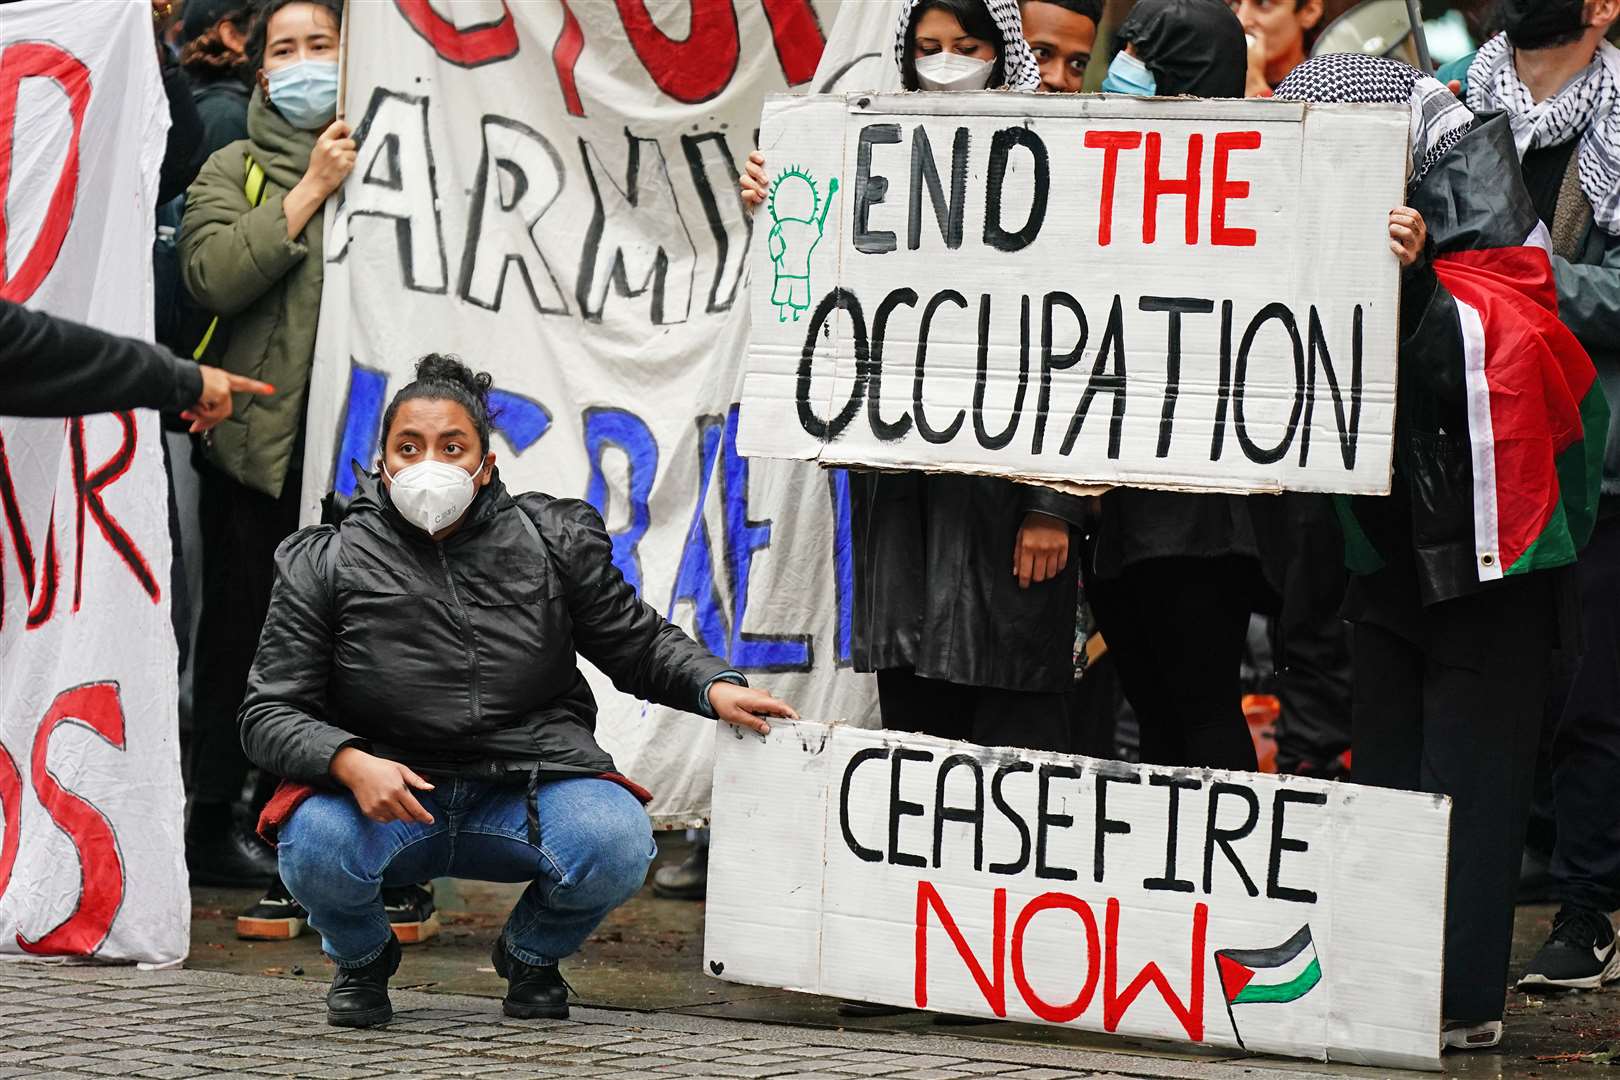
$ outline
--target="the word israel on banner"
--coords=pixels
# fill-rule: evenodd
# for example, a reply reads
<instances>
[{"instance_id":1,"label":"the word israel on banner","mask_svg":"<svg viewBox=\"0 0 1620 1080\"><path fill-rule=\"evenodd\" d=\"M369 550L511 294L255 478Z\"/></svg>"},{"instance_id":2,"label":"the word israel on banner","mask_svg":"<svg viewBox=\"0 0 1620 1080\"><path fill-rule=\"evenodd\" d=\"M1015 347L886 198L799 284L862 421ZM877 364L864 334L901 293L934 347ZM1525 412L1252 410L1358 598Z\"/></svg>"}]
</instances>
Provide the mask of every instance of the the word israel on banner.
<instances>
[{"instance_id":1,"label":"the word israel on banner","mask_svg":"<svg viewBox=\"0 0 1620 1080\"><path fill-rule=\"evenodd\" d=\"M738 446L744 454L878 468L965 472L1052 481L1197 490L1386 493L1390 482L1398 319L1398 264L1388 248L1387 215L1404 198L1408 117L1406 107L983 93L772 98L759 135L771 182L752 265L752 327Z\"/></svg>"},{"instance_id":2,"label":"the word israel on banner","mask_svg":"<svg viewBox=\"0 0 1620 1080\"><path fill-rule=\"evenodd\" d=\"M893 1005L1388 1067L1438 1068L1445 880L1450 804L1444 797L1278 776L1157 767L951 742L902 732L782 722L768 735L719 739L705 942L706 970L723 979Z\"/></svg>"},{"instance_id":3,"label":"the word israel on banner","mask_svg":"<svg viewBox=\"0 0 1620 1080\"><path fill-rule=\"evenodd\" d=\"M183 794L179 769L177 659L167 596L170 549L159 417L144 411L58 420L0 419L0 839L0 954L172 963L187 955L190 907L182 840ZM158 176L168 123L148 6L86 0L20 0L0 12L0 298L128 335L150 337L153 314L151 255Z\"/></svg>"}]
</instances>

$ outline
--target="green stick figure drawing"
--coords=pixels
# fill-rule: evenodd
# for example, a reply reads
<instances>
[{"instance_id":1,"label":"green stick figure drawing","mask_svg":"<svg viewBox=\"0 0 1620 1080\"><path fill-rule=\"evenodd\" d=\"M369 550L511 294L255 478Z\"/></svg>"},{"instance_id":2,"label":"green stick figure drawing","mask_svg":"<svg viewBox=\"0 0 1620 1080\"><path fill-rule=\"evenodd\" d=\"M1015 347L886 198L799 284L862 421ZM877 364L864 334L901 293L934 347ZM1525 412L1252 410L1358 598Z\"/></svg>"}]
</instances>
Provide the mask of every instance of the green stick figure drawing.
<instances>
[{"instance_id":1,"label":"green stick figure drawing","mask_svg":"<svg viewBox=\"0 0 1620 1080\"><path fill-rule=\"evenodd\" d=\"M814 179L802 167L792 166L778 175L772 186L768 209L774 223L768 238L768 248L775 274L771 302L778 306L779 321L798 320L810 305L809 264L812 252L822 237L829 208L839 186L836 177L829 181L826 201L821 200Z\"/></svg>"}]
</instances>

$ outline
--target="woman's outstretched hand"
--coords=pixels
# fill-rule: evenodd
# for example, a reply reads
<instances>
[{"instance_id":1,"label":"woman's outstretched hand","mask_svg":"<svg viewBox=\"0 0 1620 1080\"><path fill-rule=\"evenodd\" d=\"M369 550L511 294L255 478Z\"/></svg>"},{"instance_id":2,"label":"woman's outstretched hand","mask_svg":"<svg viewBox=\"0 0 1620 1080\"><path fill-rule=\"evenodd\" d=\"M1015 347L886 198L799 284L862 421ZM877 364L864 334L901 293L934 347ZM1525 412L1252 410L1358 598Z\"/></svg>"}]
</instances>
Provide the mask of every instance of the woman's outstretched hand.
<instances>
[{"instance_id":1,"label":"woman's outstretched hand","mask_svg":"<svg viewBox=\"0 0 1620 1080\"><path fill-rule=\"evenodd\" d=\"M788 704L772 696L768 691L738 685L724 681L716 681L710 685L708 692L710 705L717 717L737 727L755 731L761 734L769 734L770 726L764 717L775 716L797 721L798 715Z\"/></svg>"}]
</instances>

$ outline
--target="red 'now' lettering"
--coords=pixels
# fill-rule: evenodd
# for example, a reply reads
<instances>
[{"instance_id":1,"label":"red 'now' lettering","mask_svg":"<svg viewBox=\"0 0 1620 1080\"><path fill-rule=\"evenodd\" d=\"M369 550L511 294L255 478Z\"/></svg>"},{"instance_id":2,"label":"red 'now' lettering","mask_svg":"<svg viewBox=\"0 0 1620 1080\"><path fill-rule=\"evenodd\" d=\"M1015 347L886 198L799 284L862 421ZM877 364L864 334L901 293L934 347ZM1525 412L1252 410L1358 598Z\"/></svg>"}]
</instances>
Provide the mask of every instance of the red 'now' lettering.
<instances>
[{"instance_id":1,"label":"red 'now' lettering","mask_svg":"<svg viewBox=\"0 0 1620 1080\"><path fill-rule=\"evenodd\" d=\"M1204 135L1195 132L1186 139L1184 172L1180 178L1168 178L1162 175L1163 137L1159 132L1124 131L1086 131L1083 141L1086 148L1103 150L1102 175L1099 190L1098 244L1105 247L1113 243L1115 196L1121 157L1126 152L1142 149L1142 243L1157 243L1159 203L1166 196L1177 196L1183 199L1184 237L1186 245L1199 244L1199 222L1204 188ZM1230 179L1233 153L1260 149L1263 140L1259 131L1218 132L1213 139L1212 180L1208 183L1210 232L1209 241L1212 246L1255 246L1258 237L1255 230L1227 225L1229 203L1249 198L1250 188L1248 181Z\"/></svg>"},{"instance_id":2,"label":"red 'now' lettering","mask_svg":"<svg viewBox=\"0 0 1620 1080\"><path fill-rule=\"evenodd\" d=\"M1190 986L1186 1000L1179 998L1156 961L1147 963L1120 993L1118 989L1118 969L1120 906L1116 898L1107 901L1104 933L1100 937L1094 911L1086 901L1068 894L1049 892L1032 899L1023 907L1014 924L1010 947L1013 981L1026 1006L1039 1018L1054 1023L1069 1023L1084 1014L1094 998L1101 965L1103 986L1103 1028L1115 1032L1133 1003L1149 985L1155 988L1191 1042L1202 1041L1204 1033L1204 960L1208 914L1208 904L1195 904L1191 936ZM920 880L917 891L914 970L914 1003L920 1008L928 1007L928 942L931 915L948 937L993 1015L1006 1017L1007 897L1005 888L993 891L992 932L987 965L973 950L934 884ZM1054 1004L1042 998L1026 974L1025 935L1034 917L1046 911L1067 911L1076 916L1084 933L1084 966L1084 976L1072 1001Z\"/></svg>"},{"instance_id":3,"label":"red 'now' lettering","mask_svg":"<svg viewBox=\"0 0 1620 1080\"><path fill-rule=\"evenodd\" d=\"M80 897L74 911L54 928L33 941L19 932L16 943L26 952L43 955L93 955L105 941L124 898L125 872L112 824L93 804L62 787L49 769L47 759L51 735L63 724L76 723L88 728L120 751L125 748L125 719L116 682L99 682L79 686L59 693L37 730L32 748L30 778L39 800L51 817L73 842L78 856L81 879ZM0 774L0 797L6 798L6 850L0 852L0 867L9 877L10 861L16 855L13 837L18 836L11 810L13 789L20 794L20 781L14 789L7 787L7 779Z\"/></svg>"}]
</instances>

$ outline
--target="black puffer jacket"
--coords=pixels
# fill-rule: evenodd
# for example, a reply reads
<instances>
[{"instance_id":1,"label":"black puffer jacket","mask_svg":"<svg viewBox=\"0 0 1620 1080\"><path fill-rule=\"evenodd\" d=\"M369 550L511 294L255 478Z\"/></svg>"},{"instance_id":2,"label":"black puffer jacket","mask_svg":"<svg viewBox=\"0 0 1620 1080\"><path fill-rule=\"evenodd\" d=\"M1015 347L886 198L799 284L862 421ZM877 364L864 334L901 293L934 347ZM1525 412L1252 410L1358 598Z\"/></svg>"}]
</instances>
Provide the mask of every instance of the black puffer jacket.
<instances>
[{"instance_id":1,"label":"black puffer jacket","mask_svg":"<svg viewBox=\"0 0 1620 1080\"><path fill-rule=\"evenodd\" d=\"M1037 511L1079 526L1085 501L1049 488L991 477L913 473L856 473L851 486L855 576L854 664L860 672L912 667L920 676L968 685L1051 692L1064 691L1073 681L1073 648L1080 558L1072 527L1069 564L1057 577L1021 590L1012 568L1017 535L1027 513Z\"/></svg>"},{"instance_id":2,"label":"black puffer jacket","mask_svg":"<svg viewBox=\"0 0 1620 1080\"><path fill-rule=\"evenodd\" d=\"M697 712L705 688L728 667L641 601L611 562L611 544L598 512L585 502L529 493L514 501L497 477L478 494L461 529L439 544L403 520L374 476L364 478L340 525L305 528L284 542L277 554L277 579L239 720L243 745L251 761L277 775L314 784L326 780L332 756L352 744L424 772L492 778L605 772L614 764L594 740L595 700L577 665L576 650L609 675L620 690L671 707Z\"/></svg>"}]
</instances>

